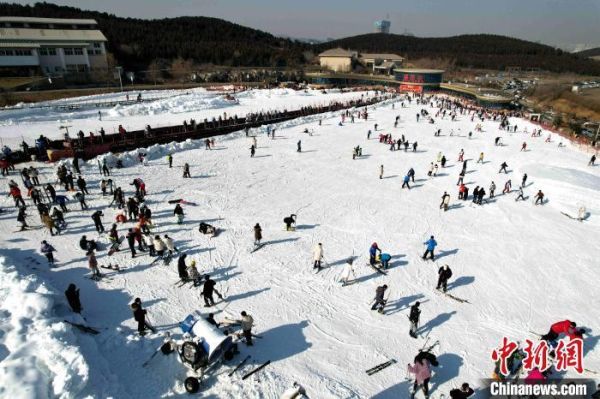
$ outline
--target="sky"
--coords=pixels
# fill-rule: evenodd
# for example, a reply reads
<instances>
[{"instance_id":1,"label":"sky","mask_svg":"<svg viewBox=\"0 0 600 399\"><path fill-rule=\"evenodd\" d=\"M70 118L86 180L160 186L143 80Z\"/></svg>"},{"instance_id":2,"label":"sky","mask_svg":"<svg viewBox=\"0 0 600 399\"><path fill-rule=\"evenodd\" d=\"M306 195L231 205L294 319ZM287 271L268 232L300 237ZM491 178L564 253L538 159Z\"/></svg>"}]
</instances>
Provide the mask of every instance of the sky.
<instances>
[{"instance_id":1,"label":"sky","mask_svg":"<svg viewBox=\"0 0 600 399\"><path fill-rule=\"evenodd\" d=\"M600 0L393 0L160 0L46 0L53 3L78 7L83 9L103 11L126 17L151 18L186 16L207 16L225 19L242 25L263 30L278 36L319 39L338 38L372 32L374 20L389 19L391 23L391 32L400 34L406 31L420 37L440 37L471 33L490 33L511 36L572 50L577 46L593 47L600 46ZM32 1L7 0L22 4L34 4Z\"/></svg>"}]
</instances>

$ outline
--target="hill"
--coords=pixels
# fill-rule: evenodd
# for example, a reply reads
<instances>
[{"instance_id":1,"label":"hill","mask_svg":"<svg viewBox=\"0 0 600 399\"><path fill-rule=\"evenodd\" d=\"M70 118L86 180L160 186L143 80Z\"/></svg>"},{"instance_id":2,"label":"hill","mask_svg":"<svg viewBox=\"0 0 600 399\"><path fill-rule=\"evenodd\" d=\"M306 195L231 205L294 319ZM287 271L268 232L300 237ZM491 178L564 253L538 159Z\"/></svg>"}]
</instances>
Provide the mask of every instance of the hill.
<instances>
[{"instance_id":1,"label":"hill","mask_svg":"<svg viewBox=\"0 0 600 399\"><path fill-rule=\"evenodd\" d=\"M595 57L599 57L600 55L600 47L596 47L598 48L594 48L586 50L585 50L575 53L576 54L581 57L587 57L585 58Z\"/></svg>"},{"instance_id":2,"label":"hill","mask_svg":"<svg viewBox=\"0 0 600 399\"><path fill-rule=\"evenodd\" d=\"M304 61L302 52L307 45L287 39L278 38L268 33L249 28L216 18L202 17L184 17L147 20L132 18L122 18L111 14L45 3L37 3L33 6L16 4L0 3L0 15L57 18L94 18L109 41L108 48L122 65L131 68L143 68L156 59L172 60L177 58L192 59L197 63L211 63L221 65L244 66L282 66L299 64Z\"/></svg>"},{"instance_id":3,"label":"hill","mask_svg":"<svg viewBox=\"0 0 600 399\"><path fill-rule=\"evenodd\" d=\"M487 34L463 35L445 38L423 38L401 35L372 33L345 38L325 43L317 46L321 50L338 47L374 52L393 52L407 56L411 60L422 58L444 58L453 60L458 66L467 67L502 70L507 67L516 66L523 68L537 68L554 72L571 72L595 75L600 74L600 65L575 54L569 53L541 44L504 36Z\"/></svg>"}]
</instances>

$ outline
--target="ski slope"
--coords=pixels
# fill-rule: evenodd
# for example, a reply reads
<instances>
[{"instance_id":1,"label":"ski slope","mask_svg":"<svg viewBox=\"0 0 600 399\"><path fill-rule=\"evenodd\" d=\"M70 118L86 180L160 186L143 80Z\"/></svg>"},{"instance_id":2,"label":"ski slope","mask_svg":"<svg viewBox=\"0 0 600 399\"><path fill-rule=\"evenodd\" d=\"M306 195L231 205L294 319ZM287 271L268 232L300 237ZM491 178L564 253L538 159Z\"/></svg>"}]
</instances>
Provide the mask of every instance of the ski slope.
<instances>
[{"instance_id":1,"label":"ski slope","mask_svg":"<svg viewBox=\"0 0 600 399\"><path fill-rule=\"evenodd\" d=\"M413 103L405 108L390 103L369 109L369 119L338 126L340 115L329 115L319 127L315 117L288 122L278 128L275 140L259 132L256 156L250 159L250 140L242 132L216 138L216 149L206 151L201 143L190 142L149 148L147 166L132 162L134 154L125 155L131 166L113 170L113 180L126 191L126 198L133 194L132 180L140 176L146 183L156 234L168 234L176 245L217 281L217 289L227 294L228 306L214 318L237 317L243 309L254 317L256 338L254 347L240 346L242 354L203 381L202 398L276 398L296 380L304 385L310 398L408 398L410 382L406 380L406 367L426 340L409 338L408 308L418 299L422 306L420 336L441 342L434 350L440 362L429 385L435 399L467 381L475 388L492 373L491 352L505 336L515 340L536 339L529 331L545 333L552 323L569 318L590 329L584 343L586 369L600 370L600 310L597 305L598 255L600 247L596 239L600 226L600 168L586 166L590 156L569 146L558 148L559 136L545 144L546 133L534 139L522 131L534 128L526 120L512 119L518 126L516 134L498 130L498 123L486 119L480 133L468 116L437 118L435 126L414 117L422 107L434 115L437 109ZM120 273L105 271L111 279L96 283L86 278L87 262L77 243L82 235L96 236L89 214L95 209L104 209L104 228L110 228L117 210L105 209L111 199L99 196L99 175L95 159L83 167L91 192L86 213L71 202L66 219L69 225L64 235L52 237L43 229L17 233L11 198L2 197L0 255L19 278L1 279L3 299L20 288L29 292L24 281L39 279L52 288L47 296L53 299L42 316L2 310L4 323L32 320L18 330L24 336L39 323L50 325L83 364L79 368L50 369L50 373L65 373L73 383L60 391L46 378L31 385L42 394L20 397L99 397L140 398L185 395L183 383L187 371L174 357L157 356L146 368L140 367L163 342L160 334L138 337L128 304L140 296L152 322L160 331L180 332L176 324L194 311L206 312L199 288L177 287L176 259L168 267L143 255L132 259L126 246L109 259L105 251L98 252L99 264L117 263L125 269ZM85 335L61 323L66 305L62 292L72 281L79 287L87 324L102 329L98 336ZM469 162L465 181L472 192L477 184L487 190L492 180L497 184L496 198L480 206L468 201L457 201L458 153L462 147ZM20 384L9 360L21 357L8 338L15 335L3 325L0 337L0 379L15 392ZM387 277L366 266L369 246L374 242L393 256ZM376 139L380 132L418 142L418 152L391 151ZM448 292L471 303L460 303L436 292L437 268L446 263L453 269ZM246 355L252 355L243 372L271 359L265 370L242 382L240 371L230 378L226 373ZM391 293L384 316L369 309L377 285L388 284ZM356 283L343 287L337 280L348 257L355 256ZM56 248L57 267L49 270L37 249L44 238ZM185 223L177 226L169 200L181 198L198 205L184 205ZM326 268L316 275L312 268L312 248L322 242ZM426 176L430 164L441 151L449 161L436 177ZM420 260L430 234L438 241L435 262ZM221 234L211 239L197 232L200 220L221 228ZM265 246L252 254L253 225L261 224ZM370 377L364 371L393 357L398 363ZM522 174L527 172L526 202L514 202ZM286 232L281 219L293 213L298 215L296 232ZM402 179L411 166L417 171L411 190L401 189ZM590 215L583 223L566 217L561 212L574 216L583 204ZM54 166L41 164L42 182L54 180ZM544 206L533 206L533 197L540 188L549 200ZM438 207L444 190L452 196L447 213ZM262 107L267 93L257 92L249 106ZM42 365L57 354L32 352ZM513 193L500 194L507 178L513 179ZM181 166L190 163L192 179L183 179ZM352 160L352 147L361 145L364 156ZM169 169L164 156L174 150L174 167ZM377 123L380 129L368 141L365 133ZM502 161L508 162L509 174L497 174ZM501 136L504 146L494 147L494 137ZM476 164L480 151L485 153L485 163ZM519 152L522 141L528 142L528 152ZM402 117L397 128L392 127L396 114ZM302 140L302 153L296 152L296 141ZM384 165L384 179L379 179L379 166ZM33 208L31 224L39 224ZM311 136L301 132L306 128L314 132ZM118 228L124 235L129 224ZM441 127L440 138L432 133ZM285 104L284 95L276 103Z\"/></svg>"},{"instance_id":2,"label":"ski slope","mask_svg":"<svg viewBox=\"0 0 600 399\"><path fill-rule=\"evenodd\" d=\"M296 91L289 89L258 90L254 89L232 94L237 101L227 101L221 93L198 88L182 90L139 91L144 99L165 97L157 100L127 105L120 105L108 108L94 107L68 111L51 108L34 108L28 107L39 105L48 106L65 104L65 100L57 100L34 104L21 104L19 108L0 108L0 138L3 144L12 146L15 151L24 138L31 146L40 133L52 139L62 139L65 131L59 128L67 125L72 138L80 129L88 136L91 131L97 136L102 126L107 133L116 133L120 124L127 130L141 130L148 124L154 127L178 125L193 118L197 121L221 117L225 111L228 116L236 115L243 116L250 112L281 110L286 109L290 110L311 105L324 105L336 100L345 101L360 97L360 93L346 92L342 93L338 90L330 90L325 94L317 90ZM110 93L99 95L67 99L69 103L87 103L125 100L125 93ZM130 100L134 99L138 92L130 92ZM102 120L98 120L100 110Z\"/></svg>"}]
</instances>

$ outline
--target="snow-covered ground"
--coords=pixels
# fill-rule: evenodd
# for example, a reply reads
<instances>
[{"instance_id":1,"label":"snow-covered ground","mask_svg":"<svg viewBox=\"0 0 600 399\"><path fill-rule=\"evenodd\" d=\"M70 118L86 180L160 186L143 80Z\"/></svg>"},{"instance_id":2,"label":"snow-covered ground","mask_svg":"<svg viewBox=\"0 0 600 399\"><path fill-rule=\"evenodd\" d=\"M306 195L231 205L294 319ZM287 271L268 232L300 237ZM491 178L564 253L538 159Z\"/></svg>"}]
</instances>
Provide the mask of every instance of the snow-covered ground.
<instances>
[{"instance_id":1,"label":"snow-covered ground","mask_svg":"<svg viewBox=\"0 0 600 399\"><path fill-rule=\"evenodd\" d=\"M262 336L252 348L241 345L242 355L204 380L202 398L276 398L296 380L304 385L310 398L407 398L410 382L406 380L406 368L425 341L409 337L408 307L418 299L422 304L420 334L441 342L434 350L440 363L430 383L435 398L466 381L476 388L492 371L491 352L505 335L517 341L535 337L529 331L546 332L551 323L569 318L590 329L585 339L585 368L600 371L597 293L600 217L600 168L586 166L590 156L570 147L558 148L559 136L545 144L545 136L532 138L522 130L533 130L526 120L512 119L519 127L517 134L500 131L496 122L484 121L482 133L473 131L476 123L461 115L456 122L439 118L434 126L414 118L421 106L414 103L406 108L386 104L370 110L369 119L338 126L339 116L331 116L319 127L316 118L293 121L279 128L275 140L259 136L256 157L249 158L250 139L239 133L217 138L217 147L212 152L193 142L152 148L147 166L136 164L113 172L112 178L132 196L132 180L138 176L145 180L157 234L169 234L183 251L218 282L217 288L227 293L228 306L216 319L246 311L256 319L255 333ZM126 269L97 284L83 276L88 273L85 256L78 246L80 235L96 236L90 216L92 209L104 209L104 226L109 228L118 211L106 208L110 200L99 195L100 176L93 160L83 170L92 194L89 198L90 211L82 212L71 203L66 234L52 238L44 229L17 233L11 198L4 197L0 204L7 212L0 214L1 295L0 384L13 397L28 397L19 390L30 388L29 397L81 396L132 398L162 397L183 394L186 371L173 357L157 356L147 368L140 367L163 341L159 334L138 338L128 304L139 296L148 310L149 320L162 331L178 332L177 323L194 311L206 312L199 289L177 286L176 260L167 267L145 255L132 259L126 248L109 258L105 250L98 252L99 264L117 263ZM102 329L98 336L85 335L60 322L68 312L62 293L71 282L79 285L87 324ZM458 153L462 147L469 164L465 180L469 187L497 185L497 197L481 206L457 200ZM368 141L365 134L377 123L381 131L419 142L418 152L393 151L373 137ZM387 277L366 266L368 249L373 241L393 256ZM240 372L230 378L226 372L248 353L252 356L244 371L269 359L272 363L255 377L242 381ZM446 263L453 269L449 292L471 303L460 303L436 292L437 268ZM391 290L385 316L369 310L376 286L386 283ZM268 98L268 93L256 91L245 108L286 106L286 95ZM357 283L342 288L338 280L345 261L354 254ZM49 269L37 248L44 238L57 247L57 268ZM524 173L529 174L525 202L515 202L516 193L500 194L507 178L516 190ZM185 206L185 225L176 225L168 200L181 198L198 204ZM316 275L312 269L312 248L323 242L326 268ZM439 244L435 262L421 260L425 240L434 234ZM449 161L436 177L427 178L427 169L441 151ZM261 225L266 246L252 254L252 225ZM198 232L199 221L207 221L223 230L212 240ZM398 363L370 377L363 371L392 357ZM299 215L296 232L284 232L282 218L292 213ZM411 190L401 189L402 178L411 166L417 171ZM582 204L591 215L582 223L564 216L561 212L575 215ZM544 206L534 206L531 199L540 188L549 200ZM54 166L42 165L42 182L54 181ZM444 190L452 196L447 213L438 208ZM182 179L181 165L190 163L192 179ZM56 338L42 349L36 349L46 334ZM352 147L362 146L363 157L352 160ZM164 156L174 150L174 167L169 169ZM141 125L147 116L132 116L126 122ZM497 173L503 160L509 164L509 175ZM36 367L24 387L20 376ZM505 146L494 147L494 137L501 136ZM480 152L485 152L485 163L475 164ZM528 152L519 152L522 141L528 142ZM398 128L393 127L395 115L402 116ZM31 348L26 346L25 335L32 334ZM296 152L296 141L302 140L302 153ZM379 165L384 165L384 179L379 179ZM440 138L432 135L436 128L443 129ZM33 208L31 224L39 224ZM305 127L315 132L312 136L302 133ZM123 235L130 224L118 228Z\"/></svg>"},{"instance_id":2,"label":"snow-covered ground","mask_svg":"<svg viewBox=\"0 0 600 399\"><path fill-rule=\"evenodd\" d=\"M56 108L28 108L26 103L20 108L0 109L0 138L4 144L17 148L24 138L31 146L40 133L52 139L62 138L64 133L60 126L68 126L72 136L81 129L87 136L91 130L96 136L102 126L108 134L117 132L120 124L127 130L139 130L149 124L153 127L176 125L182 124L184 120L194 119L200 121L221 115L226 112L229 117L233 115L244 116L246 113L271 110L296 109L303 106L328 104L330 101L341 100L345 101L360 97L360 93L341 93L337 90L331 90L326 95L317 90L297 91L289 89L251 90L233 94L238 102L227 101L221 93L199 89L155 91L141 91L143 98L167 97L159 100L109 108L90 108L71 111L61 111ZM69 103L102 102L116 100L125 100L125 93L111 93L102 95L74 98L69 99ZM64 104L66 100L57 100L32 105L46 105ZM134 99L136 94L132 93L130 99ZM98 120L100 110L102 121Z\"/></svg>"}]
</instances>

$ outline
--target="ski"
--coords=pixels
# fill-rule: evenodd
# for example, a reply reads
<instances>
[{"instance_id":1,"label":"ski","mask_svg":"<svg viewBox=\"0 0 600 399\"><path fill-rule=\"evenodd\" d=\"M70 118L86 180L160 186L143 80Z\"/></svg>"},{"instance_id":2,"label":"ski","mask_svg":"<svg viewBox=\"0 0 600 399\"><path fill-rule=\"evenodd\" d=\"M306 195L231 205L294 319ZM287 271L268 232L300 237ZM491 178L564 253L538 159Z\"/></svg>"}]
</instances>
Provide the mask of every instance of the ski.
<instances>
[{"instance_id":1,"label":"ski","mask_svg":"<svg viewBox=\"0 0 600 399\"><path fill-rule=\"evenodd\" d=\"M150 362L160 351L161 350L158 350L154 352L149 359L142 364L142 367L146 367Z\"/></svg>"},{"instance_id":2,"label":"ski","mask_svg":"<svg viewBox=\"0 0 600 399\"><path fill-rule=\"evenodd\" d=\"M394 359L392 359L366 370L366 373L370 376L398 362Z\"/></svg>"},{"instance_id":3,"label":"ski","mask_svg":"<svg viewBox=\"0 0 600 399\"><path fill-rule=\"evenodd\" d=\"M110 282L111 280L111 278L104 276L106 275L96 276L86 276L88 275L84 276L84 277L96 282L103 281Z\"/></svg>"},{"instance_id":4,"label":"ski","mask_svg":"<svg viewBox=\"0 0 600 399\"><path fill-rule=\"evenodd\" d=\"M81 324L71 322L67 320L65 320L63 321L75 327L81 331L89 334L96 335L100 333L99 331L92 328L88 326Z\"/></svg>"},{"instance_id":5,"label":"ski","mask_svg":"<svg viewBox=\"0 0 600 399\"><path fill-rule=\"evenodd\" d=\"M254 249L251 250L250 253L253 253L257 251L263 247L264 247L265 244L258 244L260 245L255 245Z\"/></svg>"},{"instance_id":6,"label":"ski","mask_svg":"<svg viewBox=\"0 0 600 399\"><path fill-rule=\"evenodd\" d=\"M105 266L101 265L100 267L105 269L112 270L117 272L121 272L124 268L119 267L118 265L112 266L113 265Z\"/></svg>"},{"instance_id":7,"label":"ski","mask_svg":"<svg viewBox=\"0 0 600 399\"><path fill-rule=\"evenodd\" d=\"M467 303L471 304L468 300L461 298L455 296L446 292L436 289L436 291L458 302L463 303Z\"/></svg>"},{"instance_id":8,"label":"ski","mask_svg":"<svg viewBox=\"0 0 600 399\"><path fill-rule=\"evenodd\" d=\"M383 271L382 269L370 264L371 263L367 263L367 266L371 267L373 269L377 272L383 275L387 275L387 272Z\"/></svg>"},{"instance_id":9,"label":"ski","mask_svg":"<svg viewBox=\"0 0 600 399\"><path fill-rule=\"evenodd\" d=\"M269 365L271 361L269 360L257 367L243 376L242 379L243 380L247 379L247 378L256 373L264 368L268 365Z\"/></svg>"},{"instance_id":10,"label":"ski","mask_svg":"<svg viewBox=\"0 0 600 399\"><path fill-rule=\"evenodd\" d=\"M230 377L239 369L252 357L249 355L248 355L227 375Z\"/></svg>"}]
</instances>

